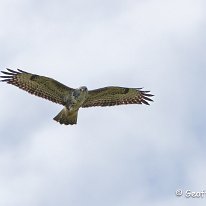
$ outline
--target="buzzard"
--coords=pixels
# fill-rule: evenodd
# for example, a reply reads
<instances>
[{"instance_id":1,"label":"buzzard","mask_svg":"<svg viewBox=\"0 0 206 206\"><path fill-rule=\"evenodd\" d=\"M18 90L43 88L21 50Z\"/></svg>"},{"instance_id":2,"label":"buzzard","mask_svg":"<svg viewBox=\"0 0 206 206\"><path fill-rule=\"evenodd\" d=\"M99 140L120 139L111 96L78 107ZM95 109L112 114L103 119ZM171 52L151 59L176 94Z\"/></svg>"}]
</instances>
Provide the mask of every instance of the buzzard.
<instances>
[{"instance_id":1,"label":"buzzard","mask_svg":"<svg viewBox=\"0 0 206 206\"><path fill-rule=\"evenodd\" d=\"M141 88L130 88L111 86L97 89L93 90L88 90L87 87L83 86L77 89L71 88L51 78L34 74L29 73L25 71L18 69L16 71L9 69L6 71L0 71L5 75L1 76L1 82L6 82L13 85L18 87L30 93L35 95L49 100L55 103L63 105L64 107L53 119L61 124L69 125L77 124L77 119L78 111L80 107L84 108L88 107L99 106L111 106L125 104L144 104L149 105L148 101L154 101L150 97L154 96L148 92L151 91L142 91Z\"/></svg>"}]
</instances>

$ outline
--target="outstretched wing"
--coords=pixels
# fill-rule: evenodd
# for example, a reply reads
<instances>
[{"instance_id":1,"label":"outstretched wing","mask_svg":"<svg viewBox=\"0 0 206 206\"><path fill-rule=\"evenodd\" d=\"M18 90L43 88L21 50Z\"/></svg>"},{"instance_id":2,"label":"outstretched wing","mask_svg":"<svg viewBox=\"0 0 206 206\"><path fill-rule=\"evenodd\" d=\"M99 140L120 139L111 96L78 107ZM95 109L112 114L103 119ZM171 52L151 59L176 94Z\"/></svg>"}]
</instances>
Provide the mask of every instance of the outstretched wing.
<instances>
[{"instance_id":1,"label":"outstretched wing","mask_svg":"<svg viewBox=\"0 0 206 206\"><path fill-rule=\"evenodd\" d=\"M12 69L7 69L7 71L1 71L4 75L5 76L0 76L2 78L1 82L6 82L13 85L18 87L30 93L35 95L49 100L53 102L65 105L65 97L67 97L73 90L73 89L66 86L55 80L51 78L46 77L28 73L19 69L16 71L10 70Z\"/></svg>"},{"instance_id":2,"label":"outstretched wing","mask_svg":"<svg viewBox=\"0 0 206 206\"><path fill-rule=\"evenodd\" d=\"M148 97L154 96L151 94L149 94L149 91L142 91L141 88L132 88L116 87L110 86L112 87L106 87L94 90L92 90L88 92L88 96L84 103L83 103L82 107L102 106L111 106L125 104L145 104L149 105L148 101L154 101Z\"/></svg>"}]
</instances>

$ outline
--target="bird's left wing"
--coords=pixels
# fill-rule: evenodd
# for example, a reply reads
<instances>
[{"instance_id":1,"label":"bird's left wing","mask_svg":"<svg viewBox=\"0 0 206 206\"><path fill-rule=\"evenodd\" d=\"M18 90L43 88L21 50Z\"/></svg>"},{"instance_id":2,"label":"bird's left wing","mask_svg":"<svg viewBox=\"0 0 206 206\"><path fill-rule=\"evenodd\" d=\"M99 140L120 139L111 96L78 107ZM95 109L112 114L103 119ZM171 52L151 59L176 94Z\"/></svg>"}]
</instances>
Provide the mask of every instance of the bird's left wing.
<instances>
[{"instance_id":1,"label":"bird's left wing","mask_svg":"<svg viewBox=\"0 0 206 206\"><path fill-rule=\"evenodd\" d=\"M3 71L1 72L5 75L4 76L0 76L2 80L0 81L5 82L6 82L26 91L37 96L44 98L56 103L65 105L65 97L67 97L73 90L73 89L66 86L55 80L54 79L38 75L33 74L20 70L14 71L10 69L7 69L7 71Z\"/></svg>"},{"instance_id":2,"label":"bird's left wing","mask_svg":"<svg viewBox=\"0 0 206 206\"><path fill-rule=\"evenodd\" d=\"M134 88L116 87L112 86L110 87L106 87L94 90L92 90L88 92L88 96L84 103L83 103L82 107L102 106L111 106L125 104L145 104L149 105L148 101L154 101L148 97L154 96L151 94L149 94L149 91L142 91L141 88Z\"/></svg>"}]
</instances>

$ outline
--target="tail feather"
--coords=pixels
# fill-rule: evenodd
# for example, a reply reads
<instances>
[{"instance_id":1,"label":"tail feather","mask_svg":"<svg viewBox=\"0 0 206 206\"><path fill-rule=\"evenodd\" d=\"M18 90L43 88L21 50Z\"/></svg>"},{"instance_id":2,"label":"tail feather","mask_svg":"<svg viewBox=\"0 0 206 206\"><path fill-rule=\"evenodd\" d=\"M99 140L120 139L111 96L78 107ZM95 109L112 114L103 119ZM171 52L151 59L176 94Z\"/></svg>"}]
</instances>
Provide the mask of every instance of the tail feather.
<instances>
[{"instance_id":1,"label":"tail feather","mask_svg":"<svg viewBox=\"0 0 206 206\"><path fill-rule=\"evenodd\" d=\"M69 111L66 107L62 109L53 119L61 124L69 125L70 123L70 125L77 124L77 120L78 110L76 111L71 111L73 112Z\"/></svg>"}]
</instances>

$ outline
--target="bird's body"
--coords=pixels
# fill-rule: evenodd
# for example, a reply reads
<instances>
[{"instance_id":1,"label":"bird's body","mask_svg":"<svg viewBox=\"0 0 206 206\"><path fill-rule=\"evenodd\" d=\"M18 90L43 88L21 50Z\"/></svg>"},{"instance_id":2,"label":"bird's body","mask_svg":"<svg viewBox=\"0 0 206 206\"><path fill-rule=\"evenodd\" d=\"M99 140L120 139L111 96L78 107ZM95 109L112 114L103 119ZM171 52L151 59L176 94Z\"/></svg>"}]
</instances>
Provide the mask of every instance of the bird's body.
<instances>
[{"instance_id":1,"label":"bird's body","mask_svg":"<svg viewBox=\"0 0 206 206\"><path fill-rule=\"evenodd\" d=\"M77 119L78 111L80 107L104 106L111 106L123 104L145 104L149 105L148 101L153 101L149 97L154 96L151 94L149 94L149 91L142 91L141 88L134 88L116 87L112 86L88 91L87 87L84 86L77 89L70 88L55 80L51 78L37 75L26 72L18 69L18 71L14 71L8 68L7 71L1 71L5 76L0 76L2 79L1 81L14 85L30 93L35 95L49 100L56 103L63 105L64 107L60 112L54 119L61 124L66 124L64 125L73 124L77 124Z\"/></svg>"},{"instance_id":2,"label":"bird's body","mask_svg":"<svg viewBox=\"0 0 206 206\"><path fill-rule=\"evenodd\" d=\"M79 108L80 108L86 99L88 94L88 92L87 88L83 86L78 89L76 89L69 94L65 97L65 105L64 107L56 117L54 117L54 121L55 120L61 124L76 124L77 122L77 117Z\"/></svg>"}]
</instances>

